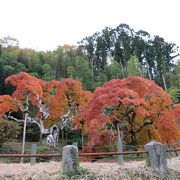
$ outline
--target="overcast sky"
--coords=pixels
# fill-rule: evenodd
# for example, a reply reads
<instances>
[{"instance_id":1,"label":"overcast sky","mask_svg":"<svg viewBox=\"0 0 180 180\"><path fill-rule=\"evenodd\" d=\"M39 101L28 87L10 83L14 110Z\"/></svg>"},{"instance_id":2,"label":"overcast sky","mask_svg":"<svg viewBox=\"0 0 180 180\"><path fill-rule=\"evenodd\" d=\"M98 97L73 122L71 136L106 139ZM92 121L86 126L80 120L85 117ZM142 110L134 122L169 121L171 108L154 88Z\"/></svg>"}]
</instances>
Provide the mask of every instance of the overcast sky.
<instances>
[{"instance_id":1,"label":"overcast sky","mask_svg":"<svg viewBox=\"0 0 180 180\"><path fill-rule=\"evenodd\" d=\"M37 50L54 50L58 45L69 44L76 45L76 43L86 36L91 35L97 31L101 31L105 27L110 27L114 28L123 23L130 25L130 27L136 30L144 30L148 32L152 35L159 35L169 42L173 42L180 46L180 16L179 12L180 6L180 0L0 0L0 38L9 35L18 39L20 43L20 47L24 47L33 48Z\"/></svg>"}]
</instances>

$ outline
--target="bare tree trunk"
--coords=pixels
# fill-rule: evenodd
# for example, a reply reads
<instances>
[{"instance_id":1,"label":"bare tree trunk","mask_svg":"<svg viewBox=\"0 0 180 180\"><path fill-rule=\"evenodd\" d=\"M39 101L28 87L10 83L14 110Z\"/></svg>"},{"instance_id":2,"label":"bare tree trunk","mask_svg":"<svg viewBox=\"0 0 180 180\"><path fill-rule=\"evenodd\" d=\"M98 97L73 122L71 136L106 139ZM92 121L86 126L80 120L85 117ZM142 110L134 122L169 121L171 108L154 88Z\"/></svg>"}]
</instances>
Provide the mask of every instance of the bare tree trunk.
<instances>
[{"instance_id":1,"label":"bare tree trunk","mask_svg":"<svg viewBox=\"0 0 180 180\"><path fill-rule=\"evenodd\" d=\"M39 124L40 133L40 137L39 141L41 145L42 143L43 134L47 133L45 131L44 125L42 121L41 120Z\"/></svg>"},{"instance_id":2,"label":"bare tree trunk","mask_svg":"<svg viewBox=\"0 0 180 180\"><path fill-rule=\"evenodd\" d=\"M62 139L62 145L64 146L65 145L64 138L64 131L62 129L61 133Z\"/></svg>"},{"instance_id":3,"label":"bare tree trunk","mask_svg":"<svg viewBox=\"0 0 180 180\"><path fill-rule=\"evenodd\" d=\"M40 137L39 141L42 146L42 131L40 129Z\"/></svg>"},{"instance_id":4,"label":"bare tree trunk","mask_svg":"<svg viewBox=\"0 0 180 180\"><path fill-rule=\"evenodd\" d=\"M121 61L120 59L120 64L123 77L124 79L125 77L125 75L123 66Z\"/></svg>"},{"instance_id":5,"label":"bare tree trunk","mask_svg":"<svg viewBox=\"0 0 180 180\"><path fill-rule=\"evenodd\" d=\"M120 127L118 122L117 127L118 135L117 148L118 152L122 152L123 150L123 141L122 143L123 138L122 135L123 137L122 130L120 130ZM123 155L118 155L118 163L122 165L123 163Z\"/></svg>"},{"instance_id":6,"label":"bare tree trunk","mask_svg":"<svg viewBox=\"0 0 180 180\"><path fill-rule=\"evenodd\" d=\"M93 66L94 68L93 63L93 57L92 59L91 66L92 70L91 74L92 72L92 83L94 83L94 71Z\"/></svg>"},{"instance_id":7,"label":"bare tree trunk","mask_svg":"<svg viewBox=\"0 0 180 180\"><path fill-rule=\"evenodd\" d=\"M121 141L121 137L120 133L119 124L117 124L118 136L118 141Z\"/></svg>"},{"instance_id":8,"label":"bare tree trunk","mask_svg":"<svg viewBox=\"0 0 180 180\"><path fill-rule=\"evenodd\" d=\"M84 145L84 137L83 128L81 132L82 144L82 148Z\"/></svg>"},{"instance_id":9,"label":"bare tree trunk","mask_svg":"<svg viewBox=\"0 0 180 180\"><path fill-rule=\"evenodd\" d=\"M22 155L24 155L25 143L26 129L27 122L28 112L29 105L28 100L28 96L25 96L25 100L24 111L24 120L23 135L22 150ZM21 157L21 163L23 163L23 157Z\"/></svg>"},{"instance_id":10,"label":"bare tree trunk","mask_svg":"<svg viewBox=\"0 0 180 180\"><path fill-rule=\"evenodd\" d=\"M148 61L147 63L147 59L146 58L146 63L148 76L149 80L152 80L150 71Z\"/></svg>"},{"instance_id":11,"label":"bare tree trunk","mask_svg":"<svg viewBox=\"0 0 180 180\"><path fill-rule=\"evenodd\" d=\"M150 70L149 69L149 65L147 65L147 69L149 78L149 80L153 80L151 78Z\"/></svg>"},{"instance_id":12,"label":"bare tree trunk","mask_svg":"<svg viewBox=\"0 0 180 180\"><path fill-rule=\"evenodd\" d=\"M26 130L27 120L27 115L28 115L26 112L25 117L24 125L23 132L23 136L22 149L22 153L20 154L24 155L25 143ZM21 163L23 163L23 157L21 157Z\"/></svg>"},{"instance_id":13,"label":"bare tree trunk","mask_svg":"<svg viewBox=\"0 0 180 180\"><path fill-rule=\"evenodd\" d=\"M167 88L165 78L163 74L162 73L162 77L164 86L165 91L167 91Z\"/></svg>"}]
</instances>

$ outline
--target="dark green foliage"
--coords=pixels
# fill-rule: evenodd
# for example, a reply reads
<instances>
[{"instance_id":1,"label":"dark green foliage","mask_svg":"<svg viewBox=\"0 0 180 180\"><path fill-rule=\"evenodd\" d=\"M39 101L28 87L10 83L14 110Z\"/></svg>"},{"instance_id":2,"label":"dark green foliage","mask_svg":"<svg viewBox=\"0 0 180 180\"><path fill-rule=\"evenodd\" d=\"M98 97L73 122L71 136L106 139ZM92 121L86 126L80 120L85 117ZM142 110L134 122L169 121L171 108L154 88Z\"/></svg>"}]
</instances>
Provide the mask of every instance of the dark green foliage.
<instances>
[{"instance_id":1,"label":"dark green foliage","mask_svg":"<svg viewBox=\"0 0 180 180\"><path fill-rule=\"evenodd\" d=\"M2 119L0 119L0 146L1 148L3 144L9 140L11 140L17 138L18 135L20 131L20 129L19 125L15 122L10 121Z\"/></svg>"},{"instance_id":2,"label":"dark green foliage","mask_svg":"<svg viewBox=\"0 0 180 180\"><path fill-rule=\"evenodd\" d=\"M40 131L39 127L35 124L29 124L27 125L26 136L26 141L31 142L38 142L40 139Z\"/></svg>"},{"instance_id":3,"label":"dark green foliage","mask_svg":"<svg viewBox=\"0 0 180 180\"><path fill-rule=\"evenodd\" d=\"M176 88L169 88L168 91L171 95L172 97L173 103L176 103L174 104L179 103L180 103L180 89Z\"/></svg>"},{"instance_id":4,"label":"dark green foliage","mask_svg":"<svg viewBox=\"0 0 180 180\"><path fill-rule=\"evenodd\" d=\"M180 89L178 89L175 95L177 101L176 102L176 103L180 103Z\"/></svg>"},{"instance_id":5,"label":"dark green foliage","mask_svg":"<svg viewBox=\"0 0 180 180\"><path fill-rule=\"evenodd\" d=\"M171 87L173 88L180 89L180 61L178 61L176 65L174 67L172 73L171 71L171 75L169 79Z\"/></svg>"},{"instance_id":6,"label":"dark green foliage","mask_svg":"<svg viewBox=\"0 0 180 180\"><path fill-rule=\"evenodd\" d=\"M7 87L4 83L5 78L20 71L24 71L46 81L49 81L53 79L59 80L67 77L80 80L83 84L84 89L93 91L97 86L101 85L108 80L115 78L124 78L128 76L128 74L137 74L149 79L155 80L160 86L169 88L171 87L180 88L179 73L180 65L173 62L177 59L180 53L178 48L175 44L167 42L161 37L157 36L152 37L148 32L142 30L136 31L126 24L121 24L114 29L107 27L102 30L102 31L94 33L92 36L86 37L79 42L79 46L77 47L65 45L66 46L60 46L54 51L39 52L32 49L22 49L18 47L18 40L11 37L7 37L0 39L0 95L5 94L11 94L11 87ZM139 69L140 73L130 73L128 66L128 62L131 57L137 57Z\"/></svg>"},{"instance_id":7,"label":"dark green foliage","mask_svg":"<svg viewBox=\"0 0 180 180\"><path fill-rule=\"evenodd\" d=\"M137 56L131 56L129 60L128 61L127 69L128 73L128 76L142 76L142 69L139 62L138 63L138 59Z\"/></svg>"},{"instance_id":8,"label":"dark green foliage","mask_svg":"<svg viewBox=\"0 0 180 180\"><path fill-rule=\"evenodd\" d=\"M81 134L79 132L67 129L64 130L64 135L65 135L67 142L65 143L70 145L74 143L75 142L77 142L79 146L80 144L81 146ZM62 136L61 135L62 135L60 131L60 136L59 138L62 139Z\"/></svg>"},{"instance_id":9,"label":"dark green foliage","mask_svg":"<svg viewBox=\"0 0 180 180\"><path fill-rule=\"evenodd\" d=\"M85 38L81 41L80 46L88 57L90 66L93 70L93 77L95 82L98 82L98 76L103 73L106 77L111 78L111 75L107 77L107 69L109 65L114 60L119 64L121 73L123 77L127 77L129 72L128 71L128 60L133 56L137 56L141 73L144 77L155 80L161 87L165 87L169 88L171 84L170 79L173 70L175 65L174 61L179 55L179 49L175 44L166 42L162 37L157 36L151 37L149 33L145 31L141 30L135 32L129 25L125 24L120 24L117 28L113 29L109 28L106 28L101 31L96 33L91 36ZM86 49L86 51L83 50Z\"/></svg>"}]
</instances>

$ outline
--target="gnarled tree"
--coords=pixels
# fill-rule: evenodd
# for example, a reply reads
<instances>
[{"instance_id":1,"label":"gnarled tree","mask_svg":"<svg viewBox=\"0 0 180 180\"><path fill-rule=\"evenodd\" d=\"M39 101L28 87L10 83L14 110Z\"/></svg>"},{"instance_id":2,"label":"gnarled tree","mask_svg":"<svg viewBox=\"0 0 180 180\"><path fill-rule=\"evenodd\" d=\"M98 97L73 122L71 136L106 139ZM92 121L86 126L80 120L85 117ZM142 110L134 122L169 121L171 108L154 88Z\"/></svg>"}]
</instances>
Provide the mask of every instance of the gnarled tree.
<instances>
[{"instance_id":1,"label":"gnarled tree","mask_svg":"<svg viewBox=\"0 0 180 180\"><path fill-rule=\"evenodd\" d=\"M91 96L91 92L82 90L82 85L80 81L67 78L60 81L51 81L48 86L48 91L53 91L54 93L53 99L52 99L50 108L49 109L49 115L48 119L45 124L47 128L48 127L53 123L61 123L60 126L62 134L62 139L64 139L64 131L67 129L71 129L72 127L72 122L73 116L77 114L81 108L85 106L89 100Z\"/></svg>"},{"instance_id":2,"label":"gnarled tree","mask_svg":"<svg viewBox=\"0 0 180 180\"><path fill-rule=\"evenodd\" d=\"M67 119L71 120L73 115L75 115L78 111L78 107L80 107L87 103L88 98L91 93L87 91L83 91L82 85L79 81L70 79L66 79L59 81L53 80L49 82L45 82L42 80L32 76L24 72L20 72L20 73L10 76L6 79L6 83L13 85L16 89L11 96L7 95L0 96L0 116L5 118L11 120L24 123L24 134L25 132L26 123L34 123L38 125L42 134L49 133L45 129L45 125L47 129L48 128L55 123L57 123L58 127L62 126L66 126L66 121ZM18 113L21 116L17 116ZM25 138L25 133L24 137Z\"/></svg>"},{"instance_id":3,"label":"gnarled tree","mask_svg":"<svg viewBox=\"0 0 180 180\"><path fill-rule=\"evenodd\" d=\"M133 145L144 144L148 142L152 139L155 139L165 143L175 143L179 136L179 133L175 122L175 118L172 112L173 112L171 96L167 93L160 87L152 81L138 77L128 77L130 78L119 80L113 80L106 82L103 86L96 88L96 89L91 99L86 108L82 113L87 129L89 135L88 144L92 146L99 145L105 145L111 144L118 136L118 132L122 139L129 143ZM76 123L81 121L77 121L80 119L79 114L75 119L77 118Z\"/></svg>"}]
</instances>

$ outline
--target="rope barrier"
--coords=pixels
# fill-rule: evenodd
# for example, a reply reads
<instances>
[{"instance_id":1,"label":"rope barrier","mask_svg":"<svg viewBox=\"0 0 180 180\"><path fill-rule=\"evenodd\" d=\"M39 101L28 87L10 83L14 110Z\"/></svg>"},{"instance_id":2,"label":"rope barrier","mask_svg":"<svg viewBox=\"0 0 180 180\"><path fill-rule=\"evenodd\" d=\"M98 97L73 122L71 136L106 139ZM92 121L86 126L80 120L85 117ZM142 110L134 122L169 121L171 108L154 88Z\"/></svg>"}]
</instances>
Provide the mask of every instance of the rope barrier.
<instances>
[{"instance_id":1,"label":"rope barrier","mask_svg":"<svg viewBox=\"0 0 180 180\"><path fill-rule=\"evenodd\" d=\"M63 155L59 154L22 154L24 155L20 154L0 154L0 157L8 157L6 158L11 157L60 157Z\"/></svg>"}]
</instances>

